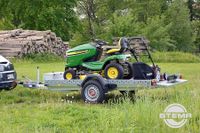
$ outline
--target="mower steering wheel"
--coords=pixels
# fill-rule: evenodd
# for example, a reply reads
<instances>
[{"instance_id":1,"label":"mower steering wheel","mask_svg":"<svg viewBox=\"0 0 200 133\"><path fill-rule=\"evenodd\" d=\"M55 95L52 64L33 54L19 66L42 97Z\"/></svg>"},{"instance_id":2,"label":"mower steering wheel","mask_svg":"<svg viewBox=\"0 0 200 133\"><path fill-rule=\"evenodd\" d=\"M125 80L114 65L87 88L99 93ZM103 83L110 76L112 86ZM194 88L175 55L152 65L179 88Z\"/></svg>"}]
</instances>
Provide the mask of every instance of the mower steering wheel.
<instances>
[{"instance_id":1,"label":"mower steering wheel","mask_svg":"<svg viewBox=\"0 0 200 133\"><path fill-rule=\"evenodd\" d=\"M127 41L127 46L129 51L131 48L130 44L131 40L127 38L126 37Z\"/></svg>"},{"instance_id":2,"label":"mower steering wheel","mask_svg":"<svg viewBox=\"0 0 200 133\"><path fill-rule=\"evenodd\" d=\"M102 40L96 39L93 41L96 43L96 47L101 47L108 44L109 43Z\"/></svg>"}]
</instances>

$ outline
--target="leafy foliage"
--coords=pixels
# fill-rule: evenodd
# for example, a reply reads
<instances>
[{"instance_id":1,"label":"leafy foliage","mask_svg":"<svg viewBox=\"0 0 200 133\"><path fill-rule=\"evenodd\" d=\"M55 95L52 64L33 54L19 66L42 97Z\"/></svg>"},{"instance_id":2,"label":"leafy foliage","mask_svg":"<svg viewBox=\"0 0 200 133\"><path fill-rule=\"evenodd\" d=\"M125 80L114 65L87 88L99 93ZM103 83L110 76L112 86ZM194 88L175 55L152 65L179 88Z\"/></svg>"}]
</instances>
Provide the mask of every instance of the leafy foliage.
<instances>
[{"instance_id":1,"label":"leafy foliage","mask_svg":"<svg viewBox=\"0 0 200 133\"><path fill-rule=\"evenodd\" d=\"M78 44L82 43L81 42L81 38L83 38L83 42L90 39L95 37L100 38L111 41L112 37L121 36L144 36L148 38L151 42L151 46L156 49L162 51L180 50L183 51L194 51L195 47L194 43L198 36L197 34L194 35L192 30L189 11L187 4L190 4L180 0L173 1L159 0L139 1L123 0L119 2L111 0L103 1L85 0L85 4L88 4L92 1L94 6L93 14L95 14L95 21L91 21L92 28L93 34L90 34L87 29L89 23L86 22L89 16L85 15L85 18L82 18L81 20L85 27L79 32L78 36L75 37L79 40ZM197 1L193 1L193 4L199 3ZM194 25L196 29L197 25ZM87 37L84 36L87 35Z\"/></svg>"},{"instance_id":2,"label":"leafy foliage","mask_svg":"<svg viewBox=\"0 0 200 133\"><path fill-rule=\"evenodd\" d=\"M172 3L172 4L169 8L169 9L167 13L167 18L169 22L172 25L169 32L170 35L173 40L177 42L175 44L177 48L177 50L187 51L191 51L193 48L192 42L193 42L192 32L191 28L191 24L189 20L189 11L187 7L183 1L181 0L177 0Z\"/></svg>"},{"instance_id":3,"label":"leafy foliage","mask_svg":"<svg viewBox=\"0 0 200 133\"><path fill-rule=\"evenodd\" d=\"M200 27L199 29L200 15L200 0L190 0L186 1L180 0L127 0L78 0L80 1L72 0L33 0L35 1L27 0L1 0L0 3L1 8L0 11L0 29L4 30L8 29L21 28L41 30L51 30L53 31L64 40L70 41L71 47L73 47L89 41L92 39L97 38L104 39L111 42L113 37L128 36L146 36L151 42L151 47L160 51L169 51L173 50L195 52L200 51L199 39Z\"/></svg>"},{"instance_id":4,"label":"leafy foliage","mask_svg":"<svg viewBox=\"0 0 200 133\"><path fill-rule=\"evenodd\" d=\"M61 57L54 54L48 53L39 53L35 54L28 54L22 57L24 58L21 59L25 60L38 63L47 62L59 62L64 60L65 59Z\"/></svg>"},{"instance_id":5,"label":"leafy foliage","mask_svg":"<svg viewBox=\"0 0 200 133\"><path fill-rule=\"evenodd\" d=\"M152 58L153 58L155 62L164 63L200 63L200 59L199 56L196 56L190 53L176 52L156 52L152 53Z\"/></svg>"},{"instance_id":6,"label":"leafy foliage","mask_svg":"<svg viewBox=\"0 0 200 133\"><path fill-rule=\"evenodd\" d=\"M194 21L192 21L193 35L195 39L193 40L195 40L194 43L196 51L196 52L200 53L200 21L196 20Z\"/></svg>"},{"instance_id":7,"label":"leafy foliage","mask_svg":"<svg viewBox=\"0 0 200 133\"><path fill-rule=\"evenodd\" d=\"M145 35L151 42L150 44L152 48L162 51L171 50L175 49L175 45L173 43L173 39L172 41L169 34L169 30L171 26L171 24L165 24L165 17L163 16L155 16L151 18L150 17L147 21L147 23L142 30L143 34L141 35Z\"/></svg>"},{"instance_id":8,"label":"leafy foliage","mask_svg":"<svg viewBox=\"0 0 200 133\"><path fill-rule=\"evenodd\" d=\"M49 29L55 32L65 40L69 40L71 36L70 32L77 29L78 22L73 9L74 8L76 4L76 0L64 0L66 1L60 0L33 0L35 1L29 0L1 0L0 3L1 8L0 11L1 16L0 20L4 22L4 19L11 24L13 25L11 26L6 26L6 25L2 28L0 29L5 29L10 27L21 28L30 29L43 30L47 30Z\"/></svg>"}]
</instances>

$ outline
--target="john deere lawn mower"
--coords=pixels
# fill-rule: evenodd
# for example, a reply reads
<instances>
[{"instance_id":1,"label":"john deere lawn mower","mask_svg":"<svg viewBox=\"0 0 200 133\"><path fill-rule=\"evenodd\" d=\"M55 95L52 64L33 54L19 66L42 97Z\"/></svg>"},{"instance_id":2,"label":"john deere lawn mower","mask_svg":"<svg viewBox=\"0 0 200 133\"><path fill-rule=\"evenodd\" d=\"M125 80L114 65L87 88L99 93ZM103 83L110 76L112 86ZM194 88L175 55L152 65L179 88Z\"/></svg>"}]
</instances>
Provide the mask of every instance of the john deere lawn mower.
<instances>
[{"instance_id":1,"label":"john deere lawn mower","mask_svg":"<svg viewBox=\"0 0 200 133\"><path fill-rule=\"evenodd\" d=\"M131 55L126 53L128 49L128 42L126 38L121 38L118 42L118 47L116 48L112 48L106 47L106 53L103 47L107 45L106 41L96 40L93 42L81 45L68 50L66 53L66 62L65 71L63 77L68 80L80 78L81 75L85 75L91 73L98 73L102 75L106 78L109 79L123 79L132 78L132 65L127 61L130 59ZM101 56L103 55L104 57Z\"/></svg>"},{"instance_id":2,"label":"john deere lawn mower","mask_svg":"<svg viewBox=\"0 0 200 133\"><path fill-rule=\"evenodd\" d=\"M81 77L79 76L93 73L99 73L104 77L108 79L132 79L130 78L139 79L155 79L160 80L160 69L154 62L149 51L149 47L148 45L149 41L143 37L130 37L128 38L123 38L115 39L117 46L113 47L107 46L107 43L105 41L97 40L91 43L81 45L71 49L66 52L67 57L66 59L66 63L64 75L64 79L76 79ZM148 57L148 58L152 64L151 66L139 60L143 57ZM134 59L133 63L129 62L131 57L135 58Z\"/></svg>"}]
</instances>

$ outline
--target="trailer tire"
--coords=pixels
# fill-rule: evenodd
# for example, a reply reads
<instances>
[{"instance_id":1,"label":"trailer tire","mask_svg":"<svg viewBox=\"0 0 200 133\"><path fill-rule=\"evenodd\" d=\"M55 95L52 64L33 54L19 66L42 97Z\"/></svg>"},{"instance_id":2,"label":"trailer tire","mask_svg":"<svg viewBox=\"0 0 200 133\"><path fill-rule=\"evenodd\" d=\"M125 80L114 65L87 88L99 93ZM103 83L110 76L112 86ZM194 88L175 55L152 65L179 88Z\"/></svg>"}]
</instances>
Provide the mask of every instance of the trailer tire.
<instances>
[{"instance_id":1,"label":"trailer tire","mask_svg":"<svg viewBox=\"0 0 200 133\"><path fill-rule=\"evenodd\" d=\"M102 86L98 81L94 80L90 80L86 82L83 86L81 90L81 96L84 101L90 103L102 103L105 99L105 94Z\"/></svg>"}]
</instances>

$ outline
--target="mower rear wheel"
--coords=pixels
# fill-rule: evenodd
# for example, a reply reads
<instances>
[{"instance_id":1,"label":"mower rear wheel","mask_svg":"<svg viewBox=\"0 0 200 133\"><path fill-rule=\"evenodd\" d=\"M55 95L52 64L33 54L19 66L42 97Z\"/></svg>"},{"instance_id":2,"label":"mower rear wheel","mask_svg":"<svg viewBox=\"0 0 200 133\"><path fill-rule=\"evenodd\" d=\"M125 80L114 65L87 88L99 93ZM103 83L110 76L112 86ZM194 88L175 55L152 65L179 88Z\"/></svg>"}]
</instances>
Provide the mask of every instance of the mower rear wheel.
<instances>
[{"instance_id":1,"label":"mower rear wheel","mask_svg":"<svg viewBox=\"0 0 200 133\"><path fill-rule=\"evenodd\" d=\"M76 77L76 73L73 69L69 69L65 71L63 75L63 78L69 80L77 78Z\"/></svg>"},{"instance_id":2,"label":"mower rear wheel","mask_svg":"<svg viewBox=\"0 0 200 133\"><path fill-rule=\"evenodd\" d=\"M105 77L105 78L110 79L122 79L124 75L124 70L122 66L123 65L121 65L118 63L111 63L109 64L105 67L104 73Z\"/></svg>"},{"instance_id":3,"label":"mower rear wheel","mask_svg":"<svg viewBox=\"0 0 200 133\"><path fill-rule=\"evenodd\" d=\"M129 79L133 78L133 70L134 72L133 68L132 63L128 62L125 62L126 66L127 64L128 74L124 76L124 79Z\"/></svg>"}]
</instances>

